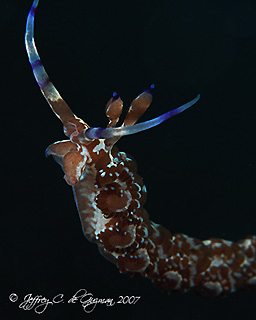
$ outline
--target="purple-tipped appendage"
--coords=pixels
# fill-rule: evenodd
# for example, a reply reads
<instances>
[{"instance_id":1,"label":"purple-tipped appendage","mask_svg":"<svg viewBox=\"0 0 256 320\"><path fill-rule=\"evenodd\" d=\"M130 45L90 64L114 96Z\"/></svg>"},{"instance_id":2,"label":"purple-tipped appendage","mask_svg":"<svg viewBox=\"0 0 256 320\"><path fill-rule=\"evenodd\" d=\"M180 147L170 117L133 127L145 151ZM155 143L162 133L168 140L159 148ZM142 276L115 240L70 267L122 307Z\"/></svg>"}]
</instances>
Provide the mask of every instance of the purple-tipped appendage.
<instances>
[{"instance_id":1,"label":"purple-tipped appendage","mask_svg":"<svg viewBox=\"0 0 256 320\"><path fill-rule=\"evenodd\" d=\"M151 128L156 126L160 124L164 121L182 112L190 107L196 103L200 98L199 94L196 98L189 102L154 119L130 126L124 126L116 128L90 128L86 130L83 134L86 138L84 139L81 134L80 142L83 142L83 138L85 141L91 140L98 139L104 139L114 137L118 137L132 134L140 132Z\"/></svg>"}]
</instances>

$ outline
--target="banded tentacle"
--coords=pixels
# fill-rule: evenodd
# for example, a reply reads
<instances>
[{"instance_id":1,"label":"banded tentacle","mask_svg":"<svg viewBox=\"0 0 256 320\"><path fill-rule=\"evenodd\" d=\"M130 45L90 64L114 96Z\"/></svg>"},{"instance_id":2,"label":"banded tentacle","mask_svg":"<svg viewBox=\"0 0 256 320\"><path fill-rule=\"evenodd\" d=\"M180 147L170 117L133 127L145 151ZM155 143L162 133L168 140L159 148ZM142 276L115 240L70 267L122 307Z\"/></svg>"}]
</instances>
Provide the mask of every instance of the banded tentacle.
<instances>
[{"instance_id":1,"label":"banded tentacle","mask_svg":"<svg viewBox=\"0 0 256 320\"><path fill-rule=\"evenodd\" d=\"M25 42L27 52L32 69L37 82L42 92L50 106L56 115L62 122L64 124L70 119L75 118L74 114L66 103L61 96L51 81L43 65L35 45L34 36L34 18L35 14L39 1L40 0L35 0L32 6L28 15L26 27Z\"/></svg>"}]
</instances>

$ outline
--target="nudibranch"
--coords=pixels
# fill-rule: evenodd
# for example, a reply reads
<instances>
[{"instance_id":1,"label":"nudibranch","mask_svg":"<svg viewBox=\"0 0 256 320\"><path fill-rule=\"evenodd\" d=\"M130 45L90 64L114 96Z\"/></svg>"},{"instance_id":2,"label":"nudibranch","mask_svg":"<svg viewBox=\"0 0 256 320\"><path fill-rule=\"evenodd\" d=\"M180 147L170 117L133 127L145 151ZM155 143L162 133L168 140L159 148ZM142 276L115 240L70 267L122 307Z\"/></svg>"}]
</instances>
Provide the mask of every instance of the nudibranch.
<instances>
[{"instance_id":1,"label":"nudibranch","mask_svg":"<svg viewBox=\"0 0 256 320\"><path fill-rule=\"evenodd\" d=\"M34 16L39 0L35 0L28 15L25 38L26 48L31 66L38 85L53 111L63 124L64 132L68 139L54 143L47 148L46 155L51 155L62 167L65 174L64 178L68 184L72 186L84 234L88 240L97 244L102 255L115 264L122 273L139 274L152 280L155 285L167 291L176 290L185 292L193 287L198 293L208 296L224 295L242 287L256 287L256 236L250 236L241 241L235 242L218 239L213 239L201 241L183 234L172 234L162 226L149 220L148 212L143 207L146 200L146 189L142 179L136 171L136 162L123 152L119 152L115 145L120 137L142 131L153 127L192 106L199 100L199 96L184 105L166 113L152 120L137 124L135 123L151 104L153 85L139 96L132 102L125 119L121 127L116 127L122 112L123 103L120 97L115 93L106 105L105 113L109 120L107 128L91 127L74 114L51 82L43 66L34 43Z\"/></svg>"}]
</instances>

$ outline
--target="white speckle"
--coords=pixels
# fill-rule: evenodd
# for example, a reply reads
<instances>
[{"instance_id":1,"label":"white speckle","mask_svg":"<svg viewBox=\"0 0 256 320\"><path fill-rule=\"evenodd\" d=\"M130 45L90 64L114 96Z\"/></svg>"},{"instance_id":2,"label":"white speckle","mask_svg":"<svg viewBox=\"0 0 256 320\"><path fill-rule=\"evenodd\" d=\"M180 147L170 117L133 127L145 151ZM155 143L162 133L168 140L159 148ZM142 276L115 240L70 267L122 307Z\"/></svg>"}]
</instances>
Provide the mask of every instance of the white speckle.
<instances>
[{"instance_id":1,"label":"white speckle","mask_svg":"<svg viewBox=\"0 0 256 320\"><path fill-rule=\"evenodd\" d=\"M142 191L141 190L141 188L139 184L135 183L135 184L138 188L138 192Z\"/></svg>"},{"instance_id":2,"label":"white speckle","mask_svg":"<svg viewBox=\"0 0 256 320\"><path fill-rule=\"evenodd\" d=\"M182 281L182 276L176 271L168 271L164 273L164 275L167 279L172 280L177 282L176 287L175 285L175 289L179 288Z\"/></svg>"},{"instance_id":3,"label":"white speckle","mask_svg":"<svg viewBox=\"0 0 256 320\"><path fill-rule=\"evenodd\" d=\"M255 285L256 283L256 276L254 277L247 281L249 282L246 282L250 285Z\"/></svg>"},{"instance_id":4,"label":"white speckle","mask_svg":"<svg viewBox=\"0 0 256 320\"><path fill-rule=\"evenodd\" d=\"M196 263L199 259L197 255L191 255L191 257Z\"/></svg>"},{"instance_id":5,"label":"white speckle","mask_svg":"<svg viewBox=\"0 0 256 320\"><path fill-rule=\"evenodd\" d=\"M228 276L230 283L230 290L231 292L235 291L235 286L236 282L234 278L232 277L231 272L229 269L229 275Z\"/></svg>"},{"instance_id":6,"label":"white speckle","mask_svg":"<svg viewBox=\"0 0 256 320\"><path fill-rule=\"evenodd\" d=\"M242 276L242 274L238 272L235 272L233 275L238 278L241 278Z\"/></svg>"},{"instance_id":7,"label":"white speckle","mask_svg":"<svg viewBox=\"0 0 256 320\"><path fill-rule=\"evenodd\" d=\"M112 166L117 167L117 164L113 162L111 162L106 166L109 168L114 167Z\"/></svg>"},{"instance_id":8,"label":"white speckle","mask_svg":"<svg viewBox=\"0 0 256 320\"><path fill-rule=\"evenodd\" d=\"M218 248L222 247L222 243L215 243L211 246L213 246L214 249L215 247Z\"/></svg>"},{"instance_id":9,"label":"white speckle","mask_svg":"<svg viewBox=\"0 0 256 320\"><path fill-rule=\"evenodd\" d=\"M222 292L222 288L219 282L207 282L203 284L204 287L212 291L214 291L218 294Z\"/></svg>"},{"instance_id":10,"label":"white speckle","mask_svg":"<svg viewBox=\"0 0 256 320\"><path fill-rule=\"evenodd\" d=\"M103 139L99 139L99 144L94 147L93 152L97 153L97 156L100 152L100 150L103 150L107 153L108 152L106 148L105 141Z\"/></svg>"},{"instance_id":11,"label":"white speckle","mask_svg":"<svg viewBox=\"0 0 256 320\"><path fill-rule=\"evenodd\" d=\"M224 240L221 241L225 244L225 245L230 246L232 245L232 241Z\"/></svg>"},{"instance_id":12,"label":"white speckle","mask_svg":"<svg viewBox=\"0 0 256 320\"><path fill-rule=\"evenodd\" d=\"M82 146L81 154L84 158L83 159L76 168L76 176L77 180L82 179L83 177L82 173L83 173L84 168L86 164L86 163L91 161L87 148Z\"/></svg>"},{"instance_id":13,"label":"white speckle","mask_svg":"<svg viewBox=\"0 0 256 320\"><path fill-rule=\"evenodd\" d=\"M252 243L253 242L249 239L245 239L247 240L244 240L242 244L238 245L244 247L246 249L250 248L249 247Z\"/></svg>"},{"instance_id":14,"label":"white speckle","mask_svg":"<svg viewBox=\"0 0 256 320\"><path fill-rule=\"evenodd\" d=\"M214 259L211 261L211 265L209 266L214 267L212 266L218 267L222 265L223 265L223 261L218 259Z\"/></svg>"}]
</instances>

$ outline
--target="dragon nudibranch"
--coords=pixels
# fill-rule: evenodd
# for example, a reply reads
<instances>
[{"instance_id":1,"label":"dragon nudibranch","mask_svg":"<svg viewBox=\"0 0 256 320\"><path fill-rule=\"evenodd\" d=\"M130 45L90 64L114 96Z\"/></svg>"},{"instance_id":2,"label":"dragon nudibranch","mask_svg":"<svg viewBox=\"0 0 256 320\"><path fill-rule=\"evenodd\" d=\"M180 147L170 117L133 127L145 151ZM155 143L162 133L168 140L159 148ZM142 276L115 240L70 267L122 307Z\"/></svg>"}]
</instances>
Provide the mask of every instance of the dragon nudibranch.
<instances>
[{"instance_id":1,"label":"dragon nudibranch","mask_svg":"<svg viewBox=\"0 0 256 320\"><path fill-rule=\"evenodd\" d=\"M153 85L139 96L132 102L122 126L116 128L123 105L122 101L118 95L114 94L107 104L105 111L109 121L107 128L92 128L74 114L62 98L50 80L43 66L34 43L34 16L39 0L35 0L28 15L25 40L28 55L37 83L53 111L62 122L64 127L64 133L70 139L57 142L49 146L46 151L47 156L52 155L57 162L63 167L66 182L72 186L84 233L87 239L97 244L102 255L117 265L120 271L124 273L138 273L152 280L154 284L168 291L177 290L184 292L192 288L202 294L210 296L222 295L232 292L241 287L256 287L256 235L237 242L233 242L219 239L212 239L203 241L180 234L172 234L165 228L149 220L147 212L143 207L146 199L146 190L141 177L136 173L136 162L123 152L119 152L115 144L121 136L135 133L155 126L167 119L187 109L199 100L199 96L190 102L178 108L156 118L139 124L135 124L151 103Z\"/></svg>"}]
</instances>

